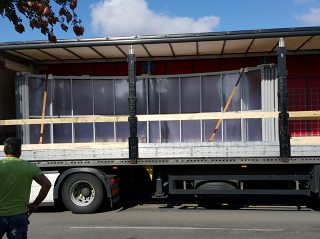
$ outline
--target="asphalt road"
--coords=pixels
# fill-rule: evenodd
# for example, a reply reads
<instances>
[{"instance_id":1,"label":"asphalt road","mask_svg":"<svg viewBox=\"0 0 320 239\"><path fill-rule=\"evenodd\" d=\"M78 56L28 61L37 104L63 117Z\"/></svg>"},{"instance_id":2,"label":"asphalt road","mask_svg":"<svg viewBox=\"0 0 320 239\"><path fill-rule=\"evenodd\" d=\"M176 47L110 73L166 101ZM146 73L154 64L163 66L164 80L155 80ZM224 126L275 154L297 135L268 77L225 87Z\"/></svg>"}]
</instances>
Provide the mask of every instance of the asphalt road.
<instances>
[{"instance_id":1,"label":"asphalt road","mask_svg":"<svg viewBox=\"0 0 320 239\"><path fill-rule=\"evenodd\" d=\"M296 207L251 207L239 210L217 209L206 209L188 204L171 208L167 208L163 205L158 204L154 205L149 205L145 204L126 209L118 209L113 211L87 215L77 215L67 211L63 212L57 212L52 207L44 208L39 212L32 214L30 218L31 223L29 231L29 238L62 239L62 238L75 239L97 239L101 238L114 239L158 239L163 238L168 239L172 238L176 239L181 238L185 239L220 238L226 239L233 238L242 239L256 238L260 239L269 238L277 239L276 238L304 239L320 238L320 212L305 208L298 211Z\"/></svg>"}]
</instances>

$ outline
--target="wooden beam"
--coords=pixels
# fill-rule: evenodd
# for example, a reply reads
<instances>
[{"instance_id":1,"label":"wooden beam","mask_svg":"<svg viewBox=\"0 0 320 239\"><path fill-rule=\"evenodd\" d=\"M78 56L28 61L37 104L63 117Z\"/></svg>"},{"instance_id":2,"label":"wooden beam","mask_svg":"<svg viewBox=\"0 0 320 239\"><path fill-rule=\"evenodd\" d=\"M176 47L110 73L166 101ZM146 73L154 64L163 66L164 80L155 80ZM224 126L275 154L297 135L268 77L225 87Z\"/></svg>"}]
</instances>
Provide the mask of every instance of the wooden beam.
<instances>
[{"instance_id":1,"label":"wooden beam","mask_svg":"<svg viewBox=\"0 0 320 239\"><path fill-rule=\"evenodd\" d=\"M128 143L126 142L100 142L98 143L64 143L44 144L23 144L22 147L22 151L44 150L57 150L59 149L64 150L85 149L127 149L128 147ZM3 151L3 145L0 145L0 151Z\"/></svg>"},{"instance_id":2,"label":"wooden beam","mask_svg":"<svg viewBox=\"0 0 320 239\"><path fill-rule=\"evenodd\" d=\"M292 112L289 112L289 119L292 120L320 120L320 111L296 111Z\"/></svg>"},{"instance_id":3,"label":"wooden beam","mask_svg":"<svg viewBox=\"0 0 320 239\"><path fill-rule=\"evenodd\" d=\"M171 114L149 115L138 115L138 121L165 121L188 120L201 120L224 119L228 119L251 118L278 118L278 112L228 112L224 113L220 112L214 112L212 113L202 113L180 114ZM4 120L0 120L0 125L35 125L40 124L43 122L46 124L55 124L78 123L82 123L105 122L128 122L128 116L94 116L92 117L83 117L61 118L48 118L42 119L18 119Z\"/></svg>"},{"instance_id":4,"label":"wooden beam","mask_svg":"<svg viewBox=\"0 0 320 239\"><path fill-rule=\"evenodd\" d=\"M42 120L43 119L23 119L17 120L19 119L7 120L0 120L0 125L35 125L40 124L43 122L46 124L57 124L78 123L82 123L103 122L127 122L128 120L128 116L94 116L92 117L78 117L58 118L46 118Z\"/></svg>"},{"instance_id":5,"label":"wooden beam","mask_svg":"<svg viewBox=\"0 0 320 239\"><path fill-rule=\"evenodd\" d=\"M291 145L320 145L320 136L311 136L307 137L292 137L291 140Z\"/></svg>"},{"instance_id":6,"label":"wooden beam","mask_svg":"<svg viewBox=\"0 0 320 239\"><path fill-rule=\"evenodd\" d=\"M271 118L278 118L278 112L243 111L241 112L224 112L226 113L218 112L199 113L181 114L171 114L149 115L138 115L138 121L144 122L147 121L166 121L189 120L203 120L226 119L248 119ZM91 123L98 122L102 123L113 122L128 122L128 116L122 115L117 116L103 116L81 117L55 118L35 119L18 119L0 120L0 126L19 125L41 125L42 121L45 124L57 124L80 123ZM294 112L289 112L289 120L320 120L320 111L298 111Z\"/></svg>"},{"instance_id":7,"label":"wooden beam","mask_svg":"<svg viewBox=\"0 0 320 239\"><path fill-rule=\"evenodd\" d=\"M44 123L43 121L45 117L46 109L47 100L48 88L48 75L46 75L44 82L44 91L43 98L42 115L42 120L40 128L39 143L40 144L42 144L43 140L44 128Z\"/></svg>"}]
</instances>

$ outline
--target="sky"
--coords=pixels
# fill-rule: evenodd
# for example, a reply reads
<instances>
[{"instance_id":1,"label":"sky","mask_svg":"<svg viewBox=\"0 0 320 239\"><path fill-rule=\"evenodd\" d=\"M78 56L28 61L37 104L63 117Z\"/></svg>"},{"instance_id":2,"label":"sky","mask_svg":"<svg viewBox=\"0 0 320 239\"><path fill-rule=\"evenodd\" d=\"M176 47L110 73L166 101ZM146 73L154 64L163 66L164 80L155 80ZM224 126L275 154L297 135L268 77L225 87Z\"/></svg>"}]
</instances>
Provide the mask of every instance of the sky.
<instances>
[{"instance_id":1,"label":"sky","mask_svg":"<svg viewBox=\"0 0 320 239\"><path fill-rule=\"evenodd\" d=\"M120 37L150 35L158 35L188 33L217 32L245 30L253 30L279 28L289 28L315 26L320 26L320 0L78 0L78 6L76 12L80 18L85 29L84 35L79 39L84 39L102 37ZM5 18L0 18L0 42L47 40L47 37L43 35L37 30L31 30L26 22L26 31L22 34L17 33L11 23ZM55 33L58 39L76 39L77 37L70 30L66 33L60 29L59 25L55 27Z\"/></svg>"}]
</instances>

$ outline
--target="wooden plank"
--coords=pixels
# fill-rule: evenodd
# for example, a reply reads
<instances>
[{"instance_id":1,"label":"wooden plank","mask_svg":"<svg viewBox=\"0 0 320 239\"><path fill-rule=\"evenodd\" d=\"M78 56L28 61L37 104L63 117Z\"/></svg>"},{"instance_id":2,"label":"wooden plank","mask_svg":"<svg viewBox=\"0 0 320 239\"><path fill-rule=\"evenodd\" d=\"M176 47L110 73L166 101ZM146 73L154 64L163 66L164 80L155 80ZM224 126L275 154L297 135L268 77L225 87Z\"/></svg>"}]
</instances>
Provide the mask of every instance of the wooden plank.
<instances>
[{"instance_id":1,"label":"wooden plank","mask_svg":"<svg viewBox=\"0 0 320 239\"><path fill-rule=\"evenodd\" d=\"M46 75L44 85L44 92L43 99L42 114L42 118L41 116L42 121L41 124L40 129L39 144L42 144L43 140L44 129L44 125L45 125L43 121L45 117L46 107L47 100L48 88L48 75Z\"/></svg>"},{"instance_id":2,"label":"wooden plank","mask_svg":"<svg viewBox=\"0 0 320 239\"><path fill-rule=\"evenodd\" d=\"M85 149L127 149L128 147L128 143L126 142L106 142L104 143L100 142L98 143L64 143L44 144L23 144L22 146L22 150L25 151L32 151L51 150L64 150ZM3 145L0 145L0 151L3 151Z\"/></svg>"},{"instance_id":3,"label":"wooden plank","mask_svg":"<svg viewBox=\"0 0 320 239\"><path fill-rule=\"evenodd\" d=\"M46 124L56 124L77 123L82 123L103 122L127 122L128 120L128 116L95 116L93 117L82 117L54 118L46 118L42 120L43 119L22 119L4 120L0 120L0 125L35 125L40 124L43 122Z\"/></svg>"},{"instance_id":4,"label":"wooden plank","mask_svg":"<svg viewBox=\"0 0 320 239\"><path fill-rule=\"evenodd\" d=\"M218 112L201 113L181 114L171 114L149 115L138 115L138 121L164 121L187 120L203 120L226 119L246 119L269 118L278 118L278 112L267 112L251 111L247 112L243 111L241 112L224 112L226 113ZM18 119L0 120L0 125L6 126L13 125L39 125L43 122L45 124L55 124L78 123L108 122L128 122L128 116L121 115L117 116L103 116L81 117L55 118L35 119ZM320 111L298 111L296 112L289 112L289 120L320 120Z\"/></svg>"},{"instance_id":5,"label":"wooden plank","mask_svg":"<svg viewBox=\"0 0 320 239\"><path fill-rule=\"evenodd\" d=\"M220 112L214 112L212 113L203 113L181 114L171 114L149 115L138 115L138 121L164 121L187 120L200 120L223 119L228 119L251 118L278 118L278 112L228 112L224 113ZM128 116L94 116L92 117L83 117L61 118L47 118L43 120L41 119L18 119L4 120L0 120L0 125L22 125L41 124L42 120L46 124L53 124L76 123L82 123L105 122L128 122Z\"/></svg>"},{"instance_id":6,"label":"wooden plank","mask_svg":"<svg viewBox=\"0 0 320 239\"><path fill-rule=\"evenodd\" d=\"M292 145L320 145L320 136L310 136L308 137L292 137L290 142L291 142Z\"/></svg>"},{"instance_id":7,"label":"wooden plank","mask_svg":"<svg viewBox=\"0 0 320 239\"><path fill-rule=\"evenodd\" d=\"M292 120L320 120L320 111L296 111L292 112L289 112L289 119Z\"/></svg>"},{"instance_id":8,"label":"wooden plank","mask_svg":"<svg viewBox=\"0 0 320 239\"><path fill-rule=\"evenodd\" d=\"M137 116L139 121L165 121L186 120L204 120L225 119L231 119L252 118L277 118L278 116L278 112L248 112L242 111L244 112L228 112L224 113L220 112L198 113L182 114L171 114L149 115L139 115Z\"/></svg>"}]
</instances>

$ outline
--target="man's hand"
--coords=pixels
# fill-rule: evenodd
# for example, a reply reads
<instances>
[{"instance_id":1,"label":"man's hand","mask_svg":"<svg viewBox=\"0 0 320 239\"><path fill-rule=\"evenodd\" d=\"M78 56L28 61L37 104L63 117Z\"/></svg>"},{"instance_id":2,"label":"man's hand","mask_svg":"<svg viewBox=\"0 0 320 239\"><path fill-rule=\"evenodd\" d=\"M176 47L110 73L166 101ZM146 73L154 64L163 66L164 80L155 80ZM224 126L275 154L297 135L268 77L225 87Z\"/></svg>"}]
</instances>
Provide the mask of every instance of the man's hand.
<instances>
[{"instance_id":1,"label":"man's hand","mask_svg":"<svg viewBox=\"0 0 320 239\"><path fill-rule=\"evenodd\" d=\"M36 210L38 206L39 205L33 204L35 203L32 203L28 204L28 206L29 210L27 214L28 216L29 217L35 210L36 212Z\"/></svg>"}]
</instances>

